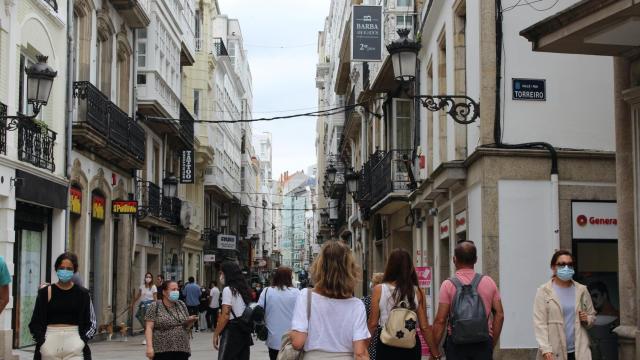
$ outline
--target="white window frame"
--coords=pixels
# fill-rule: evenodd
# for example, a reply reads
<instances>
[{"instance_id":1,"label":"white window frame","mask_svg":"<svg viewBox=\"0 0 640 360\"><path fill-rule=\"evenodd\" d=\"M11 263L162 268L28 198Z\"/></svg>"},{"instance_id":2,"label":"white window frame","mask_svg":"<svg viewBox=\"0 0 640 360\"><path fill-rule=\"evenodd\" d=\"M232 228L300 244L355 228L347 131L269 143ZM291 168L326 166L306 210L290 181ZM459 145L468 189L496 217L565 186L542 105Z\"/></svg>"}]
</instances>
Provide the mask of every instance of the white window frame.
<instances>
[{"instance_id":1,"label":"white window frame","mask_svg":"<svg viewBox=\"0 0 640 360\"><path fill-rule=\"evenodd\" d=\"M391 145L390 149L401 150L411 150L413 146L412 143L413 135L412 118L412 114L413 110L411 106L412 102L410 99L394 98L393 101L393 119L392 124ZM409 144L407 148L399 146L398 141L398 112L399 108L398 104L402 102L409 104L409 113L408 117L400 117L408 119L410 136L409 137Z\"/></svg>"}]
</instances>

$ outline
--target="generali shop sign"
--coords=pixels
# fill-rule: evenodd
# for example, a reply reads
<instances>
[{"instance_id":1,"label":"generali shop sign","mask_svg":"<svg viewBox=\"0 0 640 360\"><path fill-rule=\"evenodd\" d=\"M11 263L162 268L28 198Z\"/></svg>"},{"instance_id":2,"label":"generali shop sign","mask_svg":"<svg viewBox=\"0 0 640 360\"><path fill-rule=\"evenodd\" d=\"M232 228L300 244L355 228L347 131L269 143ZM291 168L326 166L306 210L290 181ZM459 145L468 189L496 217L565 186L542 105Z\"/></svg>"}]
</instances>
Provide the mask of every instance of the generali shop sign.
<instances>
[{"instance_id":1,"label":"generali shop sign","mask_svg":"<svg viewBox=\"0 0 640 360\"><path fill-rule=\"evenodd\" d=\"M574 239L612 239L614 240L618 238L617 229L617 204L614 202L581 202L577 201L572 203L572 230Z\"/></svg>"},{"instance_id":2,"label":"generali shop sign","mask_svg":"<svg viewBox=\"0 0 640 360\"><path fill-rule=\"evenodd\" d=\"M236 237L235 235L231 235L219 234L217 240L217 249L228 250L236 250Z\"/></svg>"}]
</instances>

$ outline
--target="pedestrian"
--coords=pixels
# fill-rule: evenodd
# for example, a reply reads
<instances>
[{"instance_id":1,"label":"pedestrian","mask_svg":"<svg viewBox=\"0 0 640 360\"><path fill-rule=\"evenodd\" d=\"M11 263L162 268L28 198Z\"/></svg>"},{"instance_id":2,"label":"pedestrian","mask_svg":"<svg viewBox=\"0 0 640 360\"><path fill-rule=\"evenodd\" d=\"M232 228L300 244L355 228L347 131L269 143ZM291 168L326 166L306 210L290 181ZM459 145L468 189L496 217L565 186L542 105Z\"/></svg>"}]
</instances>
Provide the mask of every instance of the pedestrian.
<instances>
[{"instance_id":1,"label":"pedestrian","mask_svg":"<svg viewBox=\"0 0 640 360\"><path fill-rule=\"evenodd\" d=\"M134 293L134 299L131 304L132 313L136 303L140 300L135 316L139 321L144 328L145 324L146 312L149 305L157 300L157 289L155 284L153 284L153 276L149 271L145 275L144 283L140 287L137 292ZM146 339L143 339L142 344L146 346Z\"/></svg>"},{"instance_id":2,"label":"pedestrian","mask_svg":"<svg viewBox=\"0 0 640 360\"><path fill-rule=\"evenodd\" d=\"M350 248L341 242L335 241L328 241L323 246L310 271L315 288L306 288L302 290L296 302L292 322L291 340L294 348L305 351L304 360L329 359L337 360L368 359L367 344L370 336L366 321L366 312L363 302L353 296L358 274L356 264ZM306 312L310 304L310 313Z\"/></svg>"},{"instance_id":3,"label":"pedestrian","mask_svg":"<svg viewBox=\"0 0 640 360\"><path fill-rule=\"evenodd\" d=\"M257 283L255 289L256 294L256 298L259 299L263 290L262 288L262 284L261 283Z\"/></svg>"},{"instance_id":4,"label":"pedestrian","mask_svg":"<svg viewBox=\"0 0 640 360\"><path fill-rule=\"evenodd\" d=\"M182 279L177 281L178 286L179 296L179 300L183 301L183 303L186 299L186 296L184 292L184 287Z\"/></svg>"},{"instance_id":5,"label":"pedestrian","mask_svg":"<svg viewBox=\"0 0 640 360\"><path fill-rule=\"evenodd\" d=\"M249 360L250 356L250 347L253 343L251 333L251 329L247 329L240 318L249 304L251 299L251 290L239 266L233 262L227 261L222 264L220 272L220 284L224 286L222 293L222 310L215 330L213 336L213 342L214 348L218 350L218 360Z\"/></svg>"},{"instance_id":6,"label":"pedestrian","mask_svg":"<svg viewBox=\"0 0 640 360\"><path fill-rule=\"evenodd\" d=\"M191 356L189 331L198 317L189 314L186 305L179 298L178 283L172 280L168 280L162 284L160 290L163 294L162 299L154 302L149 306L145 318L146 355L149 359L158 360L186 360Z\"/></svg>"},{"instance_id":7,"label":"pedestrian","mask_svg":"<svg viewBox=\"0 0 640 360\"><path fill-rule=\"evenodd\" d=\"M0 255L0 315L2 312L9 303L10 291L11 276L9 272L8 268L3 257Z\"/></svg>"},{"instance_id":8,"label":"pedestrian","mask_svg":"<svg viewBox=\"0 0 640 360\"><path fill-rule=\"evenodd\" d=\"M456 269L455 276L446 280L441 284L437 314L434 323L435 342L439 345L446 328L447 336L445 347L445 354L447 359L460 359L485 360L493 358L493 349L499 340L504 320L504 312L498 288L492 277L475 273L474 266L477 261L477 250L472 240L459 241L454 250L453 261ZM474 318L476 327L473 331L474 337L459 340L458 334L462 334L467 325L463 324L457 325L456 321L458 312L464 310L462 304L475 304ZM473 290L473 296L467 297L472 293L465 290ZM449 318L449 325L445 326Z\"/></svg>"},{"instance_id":9,"label":"pedestrian","mask_svg":"<svg viewBox=\"0 0 640 360\"><path fill-rule=\"evenodd\" d=\"M375 330L371 332L371 340L368 347L369 356L370 360L376 360L376 349L377 343L379 339L379 332L382 328L378 325ZM384 273L378 273L373 273L369 286L370 290L373 290L374 287L382 283ZM362 298L363 304L364 302L367 318L367 322L370 318L371 306L371 295L368 295Z\"/></svg>"},{"instance_id":10,"label":"pedestrian","mask_svg":"<svg viewBox=\"0 0 640 360\"><path fill-rule=\"evenodd\" d=\"M368 324L370 333L374 333L378 327L382 329L388 325L393 309L403 307L413 312L415 317L434 358L439 359L440 353L433 339L433 329L429 324L426 312L426 302L424 293L418 286L417 274L410 254L405 249L395 249L389 256L381 284L374 286L371 298L371 310ZM415 328L415 320L411 320L412 324L406 327L415 340L414 347L406 348L391 343L385 344L381 338L377 343L376 350L376 357L382 359L421 359L421 345L418 333L412 333ZM382 330L377 334L381 337ZM405 337L403 332L399 337Z\"/></svg>"},{"instance_id":11,"label":"pedestrian","mask_svg":"<svg viewBox=\"0 0 640 360\"><path fill-rule=\"evenodd\" d=\"M87 343L95 334L95 315L92 308L89 290L71 282L74 273L78 271L78 257L72 253L66 252L58 256L54 264L58 282L39 289L29 327L31 333L36 343L34 360L67 360L91 359L91 353Z\"/></svg>"},{"instance_id":12,"label":"pedestrian","mask_svg":"<svg viewBox=\"0 0 640 360\"><path fill-rule=\"evenodd\" d=\"M199 285L195 283L195 278L192 276L188 278L188 283L184 286L183 293L188 311L189 315L194 315L198 317L199 312L201 289ZM195 328L195 332L199 332L198 321L196 320Z\"/></svg>"},{"instance_id":13,"label":"pedestrian","mask_svg":"<svg viewBox=\"0 0 640 360\"><path fill-rule=\"evenodd\" d=\"M209 298L209 302L207 312L207 326L211 331L215 330L217 323L220 304L220 291L217 286L217 282L215 280L210 283Z\"/></svg>"},{"instance_id":14,"label":"pedestrian","mask_svg":"<svg viewBox=\"0 0 640 360\"><path fill-rule=\"evenodd\" d=\"M570 251L562 249L556 251L552 256L550 264L553 275L551 280L539 287L535 297L533 312L534 332L539 346L538 350L537 359L552 360L591 360L590 342L587 330L594 324L596 313L587 287L573 280L575 259Z\"/></svg>"},{"instance_id":15,"label":"pedestrian","mask_svg":"<svg viewBox=\"0 0 640 360\"><path fill-rule=\"evenodd\" d=\"M297 288L293 287L292 280L292 272L291 268L282 266L277 269L271 280L271 286L262 291L258 304L265 310L265 321L268 332L266 343L269 353L270 360L276 360L281 344L282 335L290 329L295 305L300 292Z\"/></svg>"}]
</instances>

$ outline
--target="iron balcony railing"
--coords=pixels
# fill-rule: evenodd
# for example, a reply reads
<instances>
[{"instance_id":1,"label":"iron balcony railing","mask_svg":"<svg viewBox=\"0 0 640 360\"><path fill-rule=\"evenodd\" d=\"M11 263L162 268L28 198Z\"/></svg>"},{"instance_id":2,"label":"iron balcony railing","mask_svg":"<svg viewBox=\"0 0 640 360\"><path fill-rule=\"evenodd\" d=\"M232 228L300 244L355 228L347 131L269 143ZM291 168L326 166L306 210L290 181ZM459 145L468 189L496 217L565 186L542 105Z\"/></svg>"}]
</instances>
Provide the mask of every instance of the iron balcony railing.
<instances>
[{"instance_id":1,"label":"iron balcony railing","mask_svg":"<svg viewBox=\"0 0 640 360\"><path fill-rule=\"evenodd\" d=\"M213 39L213 53L217 56L228 56L228 52L226 47L222 38L217 38L217 37Z\"/></svg>"},{"instance_id":2,"label":"iron balcony railing","mask_svg":"<svg viewBox=\"0 0 640 360\"><path fill-rule=\"evenodd\" d=\"M29 163L37 167L49 170L55 172L54 151L54 147L57 134L46 127L36 123L30 119L22 119L17 123L18 135L18 160Z\"/></svg>"},{"instance_id":3,"label":"iron balcony railing","mask_svg":"<svg viewBox=\"0 0 640 360\"><path fill-rule=\"evenodd\" d=\"M0 153L6 155L6 138L7 126L6 119L4 118L7 114L7 105L0 103L0 118L2 118L0 121Z\"/></svg>"},{"instance_id":4,"label":"iron balcony railing","mask_svg":"<svg viewBox=\"0 0 640 360\"><path fill-rule=\"evenodd\" d=\"M161 192L159 186L152 182L143 180L138 178L137 181L137 196L139 203L139 217L143 218L149 215L156 217L160 217Z\"/></svg>"},{"instance_id":5,"label":"iron balcony railing","mask_svg":"<svg viewBox=\"0 0 640 360\"><path fill-rule=\"evenodd\" d=\"M391 150L387 151L376 151L363 166L359 182L359 187L357 197L361 207L368 210L391 193L403 193L408 194L410 191L410 182L407 164L411 158L412 150Z\"/></svg>"},{"instance_id":6,"label":"iron balcony railing","mask_svg":"<svg viewBox=\"0 0 640 360\"><path fill-rule=\"evenodd\" d=\"M110 101L100 90L91 83L87 81L74 82L74 97L80 98L79 105L79 113L85 116L78 116L75 124L80 124L85 123L95 129L97 133L106 138L107 142L107 146L117 146L122 150L129 153L132 157L140 161L144 161L145 155L145 133L142 127L115 104Z\"/></svg>"},{"instance_id":7,"label":"iron balcony railing","mask_svg":"<svg viewBox=\"0 0 640 360\"><path fill-rule=\"evenodd\" d=\"M163 218L173 225L180 225L180 215L182 200L176 197L169 197L163 196L161 203L161 212L160 217Z\"/></svg>"}]
</instances>

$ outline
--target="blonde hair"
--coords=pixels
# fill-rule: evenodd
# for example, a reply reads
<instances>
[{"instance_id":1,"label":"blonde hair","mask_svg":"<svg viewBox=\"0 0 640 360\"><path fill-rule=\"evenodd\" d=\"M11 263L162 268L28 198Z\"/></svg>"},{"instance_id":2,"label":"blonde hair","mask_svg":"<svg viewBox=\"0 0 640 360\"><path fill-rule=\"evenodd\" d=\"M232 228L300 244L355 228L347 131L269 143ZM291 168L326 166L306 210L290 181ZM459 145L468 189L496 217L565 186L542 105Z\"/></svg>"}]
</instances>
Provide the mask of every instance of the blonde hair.
<instances>
[{"instance_id":1,"label":"blonde hair","mask_svg":"<svg viewBox=\"0 0 640 360\"><path fill-rule=\"evenodd\" d=\"M383 281L384 273L380 272L375 272L377 273L373 273L371 280L373 285L374 286L382 283Z\"/></svg>"},{"instance_id":2,"label":"blonde hair","mask_svg":"<svg viewBox=\"0 0 640 360\"><path fill-rule=\"evenodd\" d=\"M337 241L329 241L323 245L318 257L313 263L310 269L312 280L318 290L324 295L330 298L343 299L351 298L355 289L358 273L357 267L350 248L341 242Z\"/></svg>"}]
</instances>

